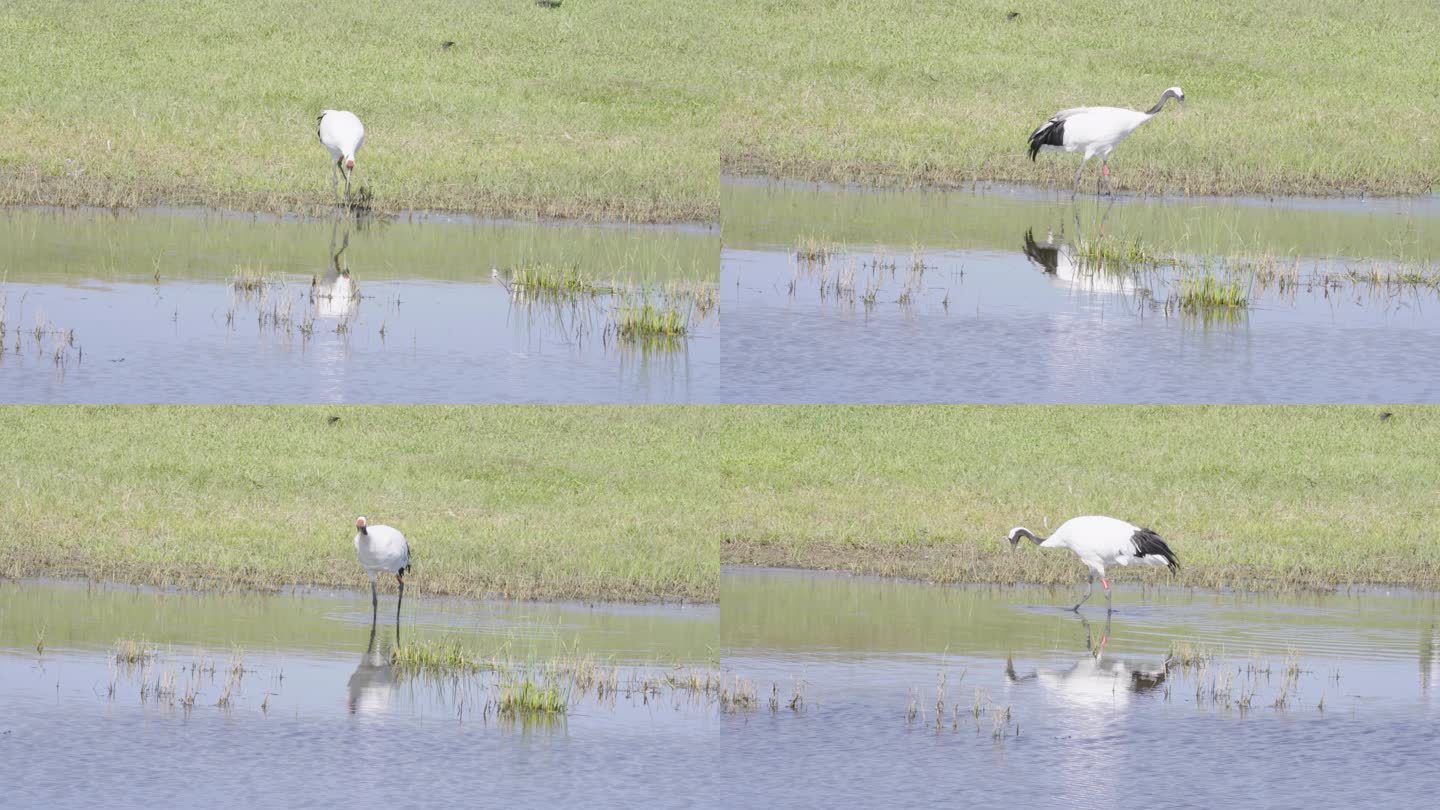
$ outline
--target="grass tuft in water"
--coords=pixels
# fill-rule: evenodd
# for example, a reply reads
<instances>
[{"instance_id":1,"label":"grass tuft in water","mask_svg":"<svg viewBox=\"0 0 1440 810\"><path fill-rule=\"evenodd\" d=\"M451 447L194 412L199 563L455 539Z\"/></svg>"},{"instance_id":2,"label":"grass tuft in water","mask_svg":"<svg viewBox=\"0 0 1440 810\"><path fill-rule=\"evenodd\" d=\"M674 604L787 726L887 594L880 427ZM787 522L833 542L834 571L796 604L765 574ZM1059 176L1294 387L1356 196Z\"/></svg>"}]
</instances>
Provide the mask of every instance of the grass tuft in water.
<instances>
[{"instance_id":1,"label":"grass tuft in water","mask_svg":"<svg viewBox=\"0 0 1440 810\"><path fill-rule=\"evenodd\" d=\"M1130 265L1160 265L1164 262L1148 250L1138 238L1128 241L1102 240L1081 240L1074 247L1074 259L1080 266L1091 265L1114 267L1122 267Z\"/></svg>"},{"instance_id":2,"label":"grass tuft in water","mask_svg":"<svg viewBox=\"0 0 1440 810\"><path fill-rule=\"evenodd\" d=\"M809 264L826 264L837 253L843 252L841 247L813 236L806 236L798 240L795 256L798 261Z\"/></svg>"},{"instance_id":3,"label":"grass tuft in water","mask_svg":"<svg viewBox=\"0 0 1440 810\"><path fill-rule=\"evenodd\" d=\"M119 639L112 650L116 663L132 666L143 664L153 660L158 653L143 640L125 639Z\"/></svg>"},{"instance_id":4,"label":"grass tuft in water","mask_svg":"<svg viewBox=\"0 0 1440 810\"><path fill-rule=\"evenodd\" d=\"M1209 310L1245 310L1249 303L1245 291L1239 283L1233 280L1223 280L1208 271L1197 277L1186 277L1181 280L1178 301L1181 312L1197 313Z\"/></svg>"},{"instance_id":5,"label":"grass tuft in water","mask_svg":"<svg viewBox=\"0 0 1440 810\"><path fill-rule=\"evenodd\" d=\"M502 682L496 706L500 716L515 718L562 715L566 713L568 706L566 698L555 681L549 680L542 683L526 675L515 679Z\"/></svg>"},{"instance_id":6,"label":"grass tuft in water","mask_svg":"<svg viewBox=\"0 0 1440 810\"><path fill-rule=\"evenodd\" d=\"M755 710L759 704L756 686L750 679L744 678L733 674L727 683L722 679L720 694L720 706L723 712L738 712Z\"/></svg>"},{"instance_id":7,"label":"grass tuft in water","mask_svg":"<svg viewBox=\"0 0 1440 810\"><path fill-rule=\"evenodd\" d=\"M608 284L602 284L581 270L578 265L559 265L547 263L520 266L507 272L504 276L512 293L520 293L558 297L591 297L615 292L615 288Z\"/></svg>"},{"instance_id":8,"label":"grass tuft in water","mask_svg":"<svg viewBox=\"0 0 1440 810\"><path fill-rule=\"evenodd\" d=\"M675 338L684 337L689 331L686 318L678 308L668 304L656 306L647 299L637 304L633 303L622 305L616 313L615 334L624 340L634 340L650 338Z\"/></svg>"},{"instance_id":9,"label":"grass tuft in water","mask_svg":"<svg viewBox=\"0 0 1440 810\"><path fill-rule=\"evenodd\" d=\"M430 639L398 645L392 652L392 665L403 674L411 675L418 674L450 674L460 672L473 672L490 666L454 640L436 641Z\"/></svg>"},{"instance_id":10,"label":"grass tuft in water","mask_svg":"<svg viewBox=\"0 0 1440 810\"><path fill-rule=\"evenodd\" d=\"M234 290L245 294L257 294L278 283L277 279L262 266L237 265L233 273L231 283Z\"/></svg>"}]
</instances>

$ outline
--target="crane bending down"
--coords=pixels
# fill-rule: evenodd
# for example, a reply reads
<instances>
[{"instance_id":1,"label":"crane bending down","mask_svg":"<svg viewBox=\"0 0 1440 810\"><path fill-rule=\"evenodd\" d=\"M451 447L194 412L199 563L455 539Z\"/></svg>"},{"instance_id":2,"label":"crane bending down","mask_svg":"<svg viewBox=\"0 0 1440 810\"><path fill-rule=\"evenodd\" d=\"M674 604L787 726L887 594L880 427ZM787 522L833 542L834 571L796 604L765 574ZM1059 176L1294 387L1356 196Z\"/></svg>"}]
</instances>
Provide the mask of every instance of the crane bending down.
<instances>
[{"instance_id":1,"label":"crane bending down","mask_svg":"<svg viewBox=\"0 0 1440 810\"><path fill-rule=\"evenodd\" d=\"M1083 516L1067 520L1049 538L1041 537L1024 527L1016 527L1007 534L1013 552L1021 538L1028 538L1043 548L1065 548L1071 550L1090 570L1086 594L1071 610L1076 612L1092 595L1095 576L1100 575L1109 610L1112 596L1104 568L1109 565L1138 565L1167 566L1171 572L1179 572L1178 559L1165 541L1151 529L1140 527L1118 519L1102 516Z\"/></svg>"},{"instance_id":2,"label":"crane bending down","mask_svg":"<svg viewBox=\"0 0 1440 810\"><path fill-rule=\"evenodd\" d=\"M378 595L376 587L376 576L382 571L394 573L397 579L399 590L396 617L397 627L400 619L400 609L403 602L404 581L403 577L410 567L410 555L406 539L400 531L385 525L368 525L366 518L362 516L356 519L357 533L354 540L358 560L369 576L372 588L372 625L378 614Z\"/></svg>"},{"instance_id":3,"label":"crane bending down","mask_svg":"<svg viewBox=\"0 0 1440 810\"><path fill-rule=\"evenodd\" d=\"M1083 159L1075 174L1075 182L1072 198L1078 193L1081 176L1086 162L1097 155L1102 158L1102 178L1106 184L1108 193L1113 194L1107 155L1137 128L1160 112L1168 99L1173 98L1183 104L1185 95L1179 86L1165 89L1155 106L1144 112L1114 107L1082 107L1061 111L1034 130L1029 137L1029 154L1033 162L1040 151L1083 152ZM1097 195L1100 189L1097 179Z\"/></svg>"},{"instance_id":4,"label":"crane bending down","mask_svg":"<svg viewBox=\"0 0 1440 810\"><path fill-rule=\"evenodd\" d=\"M338 198L339 192L339 176L344 174L345 190L344 200L348 202L350 195L351 176L354 170L356 154L363 144L365 135L364 128L357 116L348 111L323 110L317 119L317 135L321 143L329 151L332 162L332 181Z\"/></svg>"}]
</instances>

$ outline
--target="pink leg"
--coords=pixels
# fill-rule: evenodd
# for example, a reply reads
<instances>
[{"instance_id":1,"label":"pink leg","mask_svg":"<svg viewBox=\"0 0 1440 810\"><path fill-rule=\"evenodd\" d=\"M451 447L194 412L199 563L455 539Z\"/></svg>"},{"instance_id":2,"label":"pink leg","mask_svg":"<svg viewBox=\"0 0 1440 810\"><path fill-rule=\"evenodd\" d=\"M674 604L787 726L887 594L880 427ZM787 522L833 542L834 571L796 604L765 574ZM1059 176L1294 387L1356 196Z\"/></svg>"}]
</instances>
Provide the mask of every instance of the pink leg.
<instances>
[{"instance_id":1,"label":"pink leg","mask_svg":"<svg viewBox=\"0 0 1440 810\"><path fill-rule=\"evenodd\" d=\"M1107 592L1109 590L1108 579L1102 575L1102 585Z\"/></svg>"}]
</instances>

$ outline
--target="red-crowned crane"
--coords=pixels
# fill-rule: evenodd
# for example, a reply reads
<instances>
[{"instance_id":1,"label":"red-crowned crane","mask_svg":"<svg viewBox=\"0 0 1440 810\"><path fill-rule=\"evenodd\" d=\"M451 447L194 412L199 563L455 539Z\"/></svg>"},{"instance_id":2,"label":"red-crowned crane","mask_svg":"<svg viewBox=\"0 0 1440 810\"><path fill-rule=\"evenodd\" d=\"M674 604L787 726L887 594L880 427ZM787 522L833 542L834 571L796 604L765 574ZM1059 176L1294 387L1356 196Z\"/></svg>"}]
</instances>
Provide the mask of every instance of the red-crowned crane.
<instances>
[{"instance_id":1,"label":"red-crowned crane","mask_svg":"<svg viewBox=\"0 0 1440 810\"><path fill-rule=\"evenodd\" d=\"M1084 152L1083 159L1075 174L1075 185L1072 198L1078 193L1081 176L1085 163L1097 155L1102 158L1102 178L1106 183L1108 193L1114 195L1108 165L1108 156L1114 148L1142 124L1154 117L1162 110L1167 100L1173 98L1183 105L1185 95L1179 86L1166 89L1156 104L1145 112L1113 107L1084 107L1065 110L1056 114L1033 131L1028 138L1030 156L1033 162L1040 151Z\"/></svg>"},{"instance_id":2,"label":"red-crowned crane","mask_svg":"<svg viewBox=\"0 0 1440 810\"><path fill-rule=\"evenodd\" d=\"M1104 568L1110 565L1139 565L1168 566L1171 572L1179 572L1178 559L1165 541L1153 531L1115 518L1100 516L1082 516L1067 520L1048 538L1037 535L1025 527L1015 527L1007 535L1013 552L1021 538L1028 538L1043 548L1063 548L1071 550L1090 570L1086 594L1071 610L1077 612L1093 592L1093 583L1097 573L1101 578L1109 610L1112 596Z\"/></svg>"},{"instance_id":3,"label":"red-crowned crane","mask_svg":"<svg viewBox=\"0 0 1440 810\"><path fill-rule=\"evenodd\" d=\"M369 577L372 588L372 625L378 614L378 595L376 587L376 577L381 571L396 574L399 590L396 618L398 627L404 588L403 576L410 569L410 555L406 539L400 531L385 525L369 525L365 517L361 516L356 521L357 534L354 539L357 558Z\"/></svg>"},{"instance_id":4,"label":"red-crowned crane","mask_svg":"<svg viewBox=\"0 0 1440 810\"><path fill-rule=\"evenodd\" d=\"M345 200L349 201L351 180L354 169L356 155L364 142L364 127L356 115L349 111L323 110L317 120L317 134L320 141L330 153L332 164L332 181L338 197L339 193L339 175L343 174L345 179Z\"/></svg>"}]
</instances>

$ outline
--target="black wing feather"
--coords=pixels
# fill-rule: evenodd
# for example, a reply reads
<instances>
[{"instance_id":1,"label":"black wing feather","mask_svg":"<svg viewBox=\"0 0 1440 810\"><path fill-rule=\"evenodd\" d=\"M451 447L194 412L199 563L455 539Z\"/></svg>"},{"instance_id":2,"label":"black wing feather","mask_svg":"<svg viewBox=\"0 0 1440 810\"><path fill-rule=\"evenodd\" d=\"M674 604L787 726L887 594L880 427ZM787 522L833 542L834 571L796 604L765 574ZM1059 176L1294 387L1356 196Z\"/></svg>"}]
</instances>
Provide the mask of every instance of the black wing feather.
<instances>
[{"instance_id":1,"label":"black wing feather","mask_svg":"<svg viewBox=\"0 0 1440 810\"><path fill-rule=\"evenodd\" d=\"M1052 118L1033 132L1029 138L1029 154L1033 162L1041 148L1047 145L1059 147L1064 147L1064 121Z\"/></svg>"},{"instance_id":2,"label":"black wing feather","mask_svg":"<svg viewBox=\"0 0 1440 810\"><path fill-rule=\"evenodd\" d=\"M1178 559L1168 545L1159 535L1149 528L1141 528L1135 532L1131 540L1136 550L1135 557L1141 558L1151 555L1161 555L1166 559L1171 573L1178 572L1179 568Z\"/></svg>"}]
</instances>

